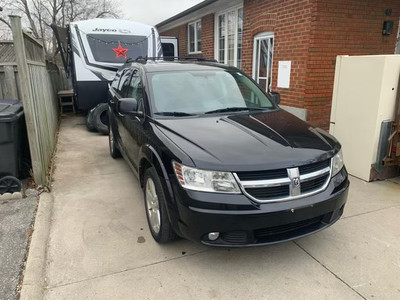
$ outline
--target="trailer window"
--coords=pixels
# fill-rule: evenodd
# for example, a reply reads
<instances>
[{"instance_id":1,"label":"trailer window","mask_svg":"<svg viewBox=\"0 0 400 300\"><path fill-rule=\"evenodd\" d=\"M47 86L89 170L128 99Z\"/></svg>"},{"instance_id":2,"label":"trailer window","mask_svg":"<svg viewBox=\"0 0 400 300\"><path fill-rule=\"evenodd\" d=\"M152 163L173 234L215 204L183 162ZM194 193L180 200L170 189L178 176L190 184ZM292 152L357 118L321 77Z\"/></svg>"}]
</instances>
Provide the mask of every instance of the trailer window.
<instances>
[{"instance_id":1,"label":"trailer window","mask_svg":"<svg viewBox=\"0 0 400 300\"><path fill-rule=\"evenodd\" d=\"M132 58L134 59L140 56L146 57L148 53L148 37L144 36L100 34L87 34L87 40L89 44L91 52L96 62L100 62L117 63L121 63L125 62L127 58Z\"/></svg>"}]
</instances>

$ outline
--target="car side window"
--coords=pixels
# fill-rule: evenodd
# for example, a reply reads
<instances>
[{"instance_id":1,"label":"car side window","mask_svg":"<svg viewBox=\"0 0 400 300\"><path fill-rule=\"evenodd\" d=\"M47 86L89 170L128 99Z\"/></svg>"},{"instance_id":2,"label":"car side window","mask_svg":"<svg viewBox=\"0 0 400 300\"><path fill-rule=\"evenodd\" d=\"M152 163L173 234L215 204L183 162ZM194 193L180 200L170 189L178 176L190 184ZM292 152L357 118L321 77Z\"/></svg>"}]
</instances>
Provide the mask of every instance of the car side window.
<instances>
[{"instance_id":1,"label":"car side window","mask_svg":"<svg viewBox=\"0 0 400 300\"><path fill-rule=\"evenodd\" d=\"M118 90L121 97L123 98L127 97L128 92L129 88L130 78L132 74L132 70L130 69L128 69L122 74Z\"/></svg>"},{"instance_id":2,"label":"car side window","mask_svg":"<svg viewBox=\"0 0 400 300\"><path fill-rule=\"evenodd\" d=\"M138 107L137 111L142 112L143 112L143 87L141 78L138 73L134 73L134 74L131 79L127 97L136 99L137 101L137 107Z\"/></svg>"},{"instance_id":3,"label":"car side window","mask_svg":"<svg viewBox=\"0 0 400 300\"><path fill-rule=\"evenodd\" d=\"M118 87L121 77L122 73L123 75L123 70L122 72L117 72L115 77L111 84L111 87L116 91L118 91Z\"/></svg>"}]
</instances>

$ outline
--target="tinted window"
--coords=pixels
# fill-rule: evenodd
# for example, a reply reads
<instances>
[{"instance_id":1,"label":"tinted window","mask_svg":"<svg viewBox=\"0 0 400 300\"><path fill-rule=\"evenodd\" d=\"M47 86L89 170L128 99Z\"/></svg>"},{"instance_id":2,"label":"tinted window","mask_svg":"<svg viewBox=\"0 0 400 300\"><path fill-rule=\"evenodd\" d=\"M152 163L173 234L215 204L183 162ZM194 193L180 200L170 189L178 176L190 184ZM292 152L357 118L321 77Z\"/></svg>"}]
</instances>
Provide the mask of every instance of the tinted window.
<instances>
[{"instance_id":1,"label":"tinted window","mask_svg":"<svg viewBox=\"0 0 400 300\"><path fill-rule=\"evenodd\" d=\"M87 39L94 58L97 62L121 63L125 62L127 58L136 58L140 56L146 57L148 53L148 37L144 36L115 35L95 34L87 34Z\"/></svg>"},{"instance_id":2,"label":"tinted window","mask_svg":"<svg viewBox=\"0 0 400 300\"><path fill-rule=\"evenodd\" d=\"M130 83L129 89L127 95L128 98L133 98L137 100L138 106L138 111L143 111L143 89L142 82L140 76L136 75L133 75L131 80Z\"/></svg>"},{"instance_id":3,"label":"tinted window","mask_svg":"<svg viewBox=\"0 0 400 300\"><path fill-rule=\"evenodd\" d=\"M114 79L111 84L112 88L114 88L114 90L118 91L118 85L120 81L121 77L122 73L123 75L123 70L122 72L117 72L115 77L114 78Z\"/></svg>"},{"instance_id":4,"label":"tinted window","mask_svg":"<svg viewBox=\"0 0 400 300\"><path fill-rule=\"evenodd\" d=\"M130 79L133 71L132 69L128 69L122 74L118 89L121 97L125 98L128 94L130 83Z\"/></svg>"}]
</instances>

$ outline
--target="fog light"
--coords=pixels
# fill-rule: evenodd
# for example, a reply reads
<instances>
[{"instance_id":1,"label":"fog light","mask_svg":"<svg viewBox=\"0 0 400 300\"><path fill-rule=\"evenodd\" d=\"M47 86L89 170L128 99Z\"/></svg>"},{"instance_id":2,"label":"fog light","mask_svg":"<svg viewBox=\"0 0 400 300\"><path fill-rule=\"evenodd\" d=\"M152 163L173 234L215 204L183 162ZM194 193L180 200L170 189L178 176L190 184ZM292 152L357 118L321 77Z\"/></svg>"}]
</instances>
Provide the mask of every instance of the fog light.
<instances>
[{"instance_id":1,"label":"fog light","mask_svg":"<svg viewBox=\"0 0 400 300\"><path fill-rule=\"evenodd\" d=\"M212 232L208 234L208 239L212 241L214 241L218 239L220 234L219 232Z\"/></svg>"}]
</instances>

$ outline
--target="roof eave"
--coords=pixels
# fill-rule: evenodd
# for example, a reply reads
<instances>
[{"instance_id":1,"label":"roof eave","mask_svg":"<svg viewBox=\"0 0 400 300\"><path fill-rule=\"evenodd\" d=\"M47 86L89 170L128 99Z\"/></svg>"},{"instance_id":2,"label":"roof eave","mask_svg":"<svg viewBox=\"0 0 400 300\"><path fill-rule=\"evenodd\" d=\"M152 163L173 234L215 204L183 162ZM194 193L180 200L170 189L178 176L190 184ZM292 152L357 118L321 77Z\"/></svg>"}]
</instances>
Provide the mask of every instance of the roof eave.
<instances>
[{"instance_id":1,"label":"roof eave","mask_svg":"<svg viewBox=\"0 0 400 300\"><path fill-rule=\"evenodd\" d=\"M156 29L157 28L161 27L169 23L177 20L187 15L205 7L213 3L219 1L217 0L206 0L186 10L163 21L155 25Z\"/></svg>"}]
</instances>

